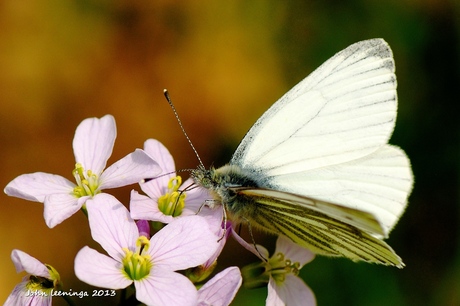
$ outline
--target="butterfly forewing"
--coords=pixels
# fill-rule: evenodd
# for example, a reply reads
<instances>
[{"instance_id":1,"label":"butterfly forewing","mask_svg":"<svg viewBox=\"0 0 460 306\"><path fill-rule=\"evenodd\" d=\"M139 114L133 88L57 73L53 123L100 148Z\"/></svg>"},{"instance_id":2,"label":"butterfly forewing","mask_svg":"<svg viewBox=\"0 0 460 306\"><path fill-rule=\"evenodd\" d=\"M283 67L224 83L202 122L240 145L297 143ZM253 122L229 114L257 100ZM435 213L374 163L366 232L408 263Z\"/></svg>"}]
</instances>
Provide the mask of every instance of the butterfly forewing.
<instances>
[{"instance_id":1,"label":"butterfly forewing","mask_svg":"<svg viewBox=\"0 0 460 306\"><path fill-rule=\"evenodd\" d=\"M391 49L383 39L372 39L356 43L336 54L284 95L259 118L243 139L227 165L217 169L212 168L208 171L200 168L192 174L196 183L210 190L216 200L221 202L236 221L249 221L250 225L262 228L273 233L285 235L295 242L318 253L333 256L343 256L351 259L403 267L402 261L381 238L385 238L399 219L407 204L407 198L412 189L413 179L410 163L405 153L397 147L387 144L395 125L397 105L395 66Z\"/></svg>"},{"instance_id":2,"label":"butterfly forewing","mask_svg":"<svg viewBox=\"0 0 460 306\"><path fill-rule=\"evenodd\" d=\"M338 53L322 65L283 96L262 115L244 137L234 154L230 162L245 168L263 169L267 175L275 175L289 172L278 168L295 161L302 161L289 171L308 170L342 163L359 158L371 153L387 142L394 128L397 106L396 99L396 78L394 74L394 64L391 50L386 42L380 38L357 43Z\"/></svg>"}]
</instances>

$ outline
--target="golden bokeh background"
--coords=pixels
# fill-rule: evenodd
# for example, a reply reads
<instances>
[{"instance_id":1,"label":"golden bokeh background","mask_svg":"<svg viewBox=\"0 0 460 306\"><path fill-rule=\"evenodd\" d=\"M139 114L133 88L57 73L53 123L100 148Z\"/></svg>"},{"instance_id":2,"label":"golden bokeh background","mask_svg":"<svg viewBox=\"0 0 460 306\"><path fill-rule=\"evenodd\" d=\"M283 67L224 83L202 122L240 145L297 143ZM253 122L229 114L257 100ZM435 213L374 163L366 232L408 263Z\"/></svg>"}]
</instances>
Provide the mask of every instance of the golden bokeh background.
<instances>
[{"instance_id":1,"label":"golden bokeh background","mask_svg":"<svg viewBox=\"0 0 460 306\"><path fill-rule=\"evenodd\" d=\"M70 1L48 0L23 1L5 0L0 3L0 156L2 166L0 185L4 186L17 175L39 171L60 174L70 179L75 162L71 145L75 128L85 118L112 114L117 121L118 135L110 164L137 148L148 138L160 139L175 157L177 169L194 168L197 161L162 94L167 87L185 127L205 164L221 165L228 159L249 127L276 99L336 52L357 41L380 36L392 45L397 68L399 101L398 122L391 142L402 147L411 158L416 184L407 210L388 240L408 266L403 270L319 257L303 268L301 275L316 294L318 305L460 305L459 195L460 149L459 93L460 85L460 4L456 0L324 1L200 1L94 0ZM0 220L0 301L4 301L23 275L16 273L10 257L12 249L20 249L58 269L67 289L92 292L93 288L78 281L73 274L73 257L85 244L94 247L84 215L80 212L51 230L44 224L42 204L8 197L2 193ZM220 267L251 262L256 259L233 243L225 252ZM240 291L233 305L264 305L266 289ZM115 303L115 299L76 299L77 305L97 305ZM135 185L111 192L127 205L129 192ZM64 305L63 301L54 298L54 305Z\"/></svg>"}]
</instances>

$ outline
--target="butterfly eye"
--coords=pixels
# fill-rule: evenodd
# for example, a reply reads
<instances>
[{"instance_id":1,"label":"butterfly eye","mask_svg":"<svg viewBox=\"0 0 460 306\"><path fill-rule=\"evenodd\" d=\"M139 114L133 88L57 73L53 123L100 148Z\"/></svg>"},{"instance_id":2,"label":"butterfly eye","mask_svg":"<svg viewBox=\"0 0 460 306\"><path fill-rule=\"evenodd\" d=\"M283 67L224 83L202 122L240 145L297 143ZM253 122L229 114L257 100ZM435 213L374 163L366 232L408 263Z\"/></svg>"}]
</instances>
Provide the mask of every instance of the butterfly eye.
<instances>
[{"instance_id":1,"label":"butterfly eye","mask_svg":"<svg viewBox=\"0 0 460 306\"><path fill-rule=\"evenodd\" d=\"M203 187L207 188L211 188L212 187L212 183L211 179L210 179L207 177L203 177L201 180L201 185L202 183Z\"/></svg>"}]
</instances>

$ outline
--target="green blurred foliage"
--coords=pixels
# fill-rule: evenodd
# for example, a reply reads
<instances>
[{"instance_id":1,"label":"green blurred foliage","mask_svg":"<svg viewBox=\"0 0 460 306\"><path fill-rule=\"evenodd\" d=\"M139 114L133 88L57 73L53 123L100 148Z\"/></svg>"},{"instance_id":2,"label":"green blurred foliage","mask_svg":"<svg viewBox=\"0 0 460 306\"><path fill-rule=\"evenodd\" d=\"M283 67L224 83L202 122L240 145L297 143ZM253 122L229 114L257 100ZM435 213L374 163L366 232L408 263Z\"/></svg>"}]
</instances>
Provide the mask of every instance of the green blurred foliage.
<instances>
[{"instance_id":1,"label":"green blurred foliage","mask_svg":"<svg viewBox=\"0 0 460 306\"><path fill-rule=\"evenodd\" d=\"M460 143L459 99L460 77L460 4L456 0L424 1L409 0L369 1L217 1L67 1L47 0L25 1L4 0L0 4L0 156L2 163L0 185L4 186L17 175L38 171L61 174L69 178L74 165L71 143L76 125L85 118L113 114L117 120L118 136L110 163L139 147L148 138L157 138L171 150L178 168L193 168L197 162L162 95L163 88L168 88L186 129L205 163L220 165L227 160L248 128L276 99L336 52L357 41L380 36L392 45L397 68L399 103L398 122L391 142L402 147L411 159L415 176L415 187L406 212L388 240L408 266L403 270L319 257L303 269L301 275L316 294L318 305L460 305L459 199ZM92 240L83 214L77 214L51 231L44 223L42 205L1 195L0 301L5 299L23 275L17 275L10 259L11 249L18 248L57 268L67 287L76 291L93 289L74 278L73 257L83 245L97 246ZM256 259L235 244L230 244L219 267L248 263ZM262 305L266 297L266 288L252 291L240 290L234 305ZM129 201L129 187L112 193L125 203ZM82 305L113 303L102 299L76 301ZM62 301L55 299L55 305L63 305Z\"/></svg>"}]
</instances>

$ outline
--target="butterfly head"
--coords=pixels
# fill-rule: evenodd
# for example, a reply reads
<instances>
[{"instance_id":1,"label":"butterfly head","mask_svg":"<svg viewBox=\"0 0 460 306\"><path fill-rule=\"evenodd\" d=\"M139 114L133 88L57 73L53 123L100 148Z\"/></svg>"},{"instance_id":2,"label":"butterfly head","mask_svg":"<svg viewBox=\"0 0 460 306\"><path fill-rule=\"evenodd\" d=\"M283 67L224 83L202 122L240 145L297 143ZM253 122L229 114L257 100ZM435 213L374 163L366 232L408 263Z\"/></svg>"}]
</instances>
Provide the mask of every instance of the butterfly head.
<instances>
[{"instance_id":1,"label":"butterfly head","mask_svg":"<svg viewBox=\"0 0 460 306\"><path fill-rule=\"evenodd\" d=\"M215 183L213 180L215 170L212 166L210 169L203 168L205 167L201 165L197 168L198 169L192 170L191 175L192 178L195 183L196 184L209 190L212 190L215 185Z\"/></svg>"}]
</instances>

